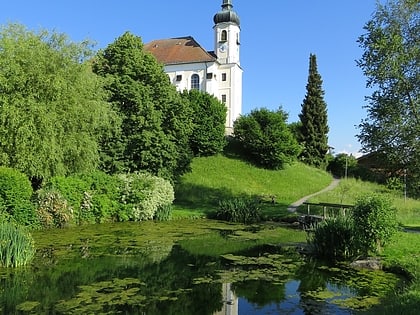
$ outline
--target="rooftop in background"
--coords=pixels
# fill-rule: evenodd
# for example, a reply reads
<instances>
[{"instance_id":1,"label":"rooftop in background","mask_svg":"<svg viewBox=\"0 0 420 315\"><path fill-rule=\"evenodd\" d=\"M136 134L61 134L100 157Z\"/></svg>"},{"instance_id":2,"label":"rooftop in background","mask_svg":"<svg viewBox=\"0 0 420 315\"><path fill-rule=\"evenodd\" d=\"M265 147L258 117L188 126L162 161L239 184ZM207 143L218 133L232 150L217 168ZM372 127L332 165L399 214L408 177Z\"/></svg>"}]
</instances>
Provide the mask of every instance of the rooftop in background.
<instances>
[{"instance_id":1,"label":"rooftop in background","mask_svg":"<svg viewBox=\"0 0 420 315\"><path fill-rule=\"evenodd\" d=\"M198 43L192 36L183 37L157 40L152 41L144 45L145 50L152 53L160 63L167 65L174 64L192 63L199 62L213 62L217 60L217 57L212 52L208 52L198 44Z\"/></svg>"}]
</instances>

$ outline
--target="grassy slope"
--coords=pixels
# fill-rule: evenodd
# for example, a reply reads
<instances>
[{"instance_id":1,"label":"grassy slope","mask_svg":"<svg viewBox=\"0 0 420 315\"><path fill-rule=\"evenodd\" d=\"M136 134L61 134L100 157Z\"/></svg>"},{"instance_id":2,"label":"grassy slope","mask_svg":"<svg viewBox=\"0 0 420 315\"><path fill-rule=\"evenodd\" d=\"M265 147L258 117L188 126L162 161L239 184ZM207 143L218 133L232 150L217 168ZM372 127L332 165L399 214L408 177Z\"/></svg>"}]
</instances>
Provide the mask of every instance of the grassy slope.
<instances>
[{"instance_id":1,"label":"grassy slope","mask_svg":"<svg viewBox=\"0 0 420 315\"><path fill-rule=\"evenodd\" d=\"M290 204L304 196L320 190L329 185L332 180L331 174L318 170L299 163L286 167L286 169L277 171L258 168L238 159L219 155L217 156L195 158L192 164L192 172L183 176L181 183L176 186L175 191L176 198L174 212L174 216L189 214L200 216L216 210L219 200L241 196L248 196L262 199L266 201L264 209L265 213L271 215L278 213L284 213ZM270 206L271 196L275 196L275 204Z\"/></svg>"}]
</instances>

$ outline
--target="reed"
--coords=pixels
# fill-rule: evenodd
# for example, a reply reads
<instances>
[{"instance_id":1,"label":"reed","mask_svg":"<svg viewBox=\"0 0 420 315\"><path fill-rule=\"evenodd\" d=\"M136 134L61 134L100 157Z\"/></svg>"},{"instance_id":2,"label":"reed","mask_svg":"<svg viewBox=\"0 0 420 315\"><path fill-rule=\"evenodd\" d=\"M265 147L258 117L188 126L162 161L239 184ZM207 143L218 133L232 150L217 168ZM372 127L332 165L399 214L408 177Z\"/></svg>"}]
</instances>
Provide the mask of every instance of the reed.
<instances>
[{"instance_id":1,"label":"reed","mask_svg":"<svg viewBox=\"0 0 420 315\"><path fill-rule=\"evenodd\" d=\"M28 231L23 227L8 221L2 221L0 224L0 267L16 267L23 266L29 263L32 259L35 253L34 241L32 237Z\"/></svg>"}]
</instances>

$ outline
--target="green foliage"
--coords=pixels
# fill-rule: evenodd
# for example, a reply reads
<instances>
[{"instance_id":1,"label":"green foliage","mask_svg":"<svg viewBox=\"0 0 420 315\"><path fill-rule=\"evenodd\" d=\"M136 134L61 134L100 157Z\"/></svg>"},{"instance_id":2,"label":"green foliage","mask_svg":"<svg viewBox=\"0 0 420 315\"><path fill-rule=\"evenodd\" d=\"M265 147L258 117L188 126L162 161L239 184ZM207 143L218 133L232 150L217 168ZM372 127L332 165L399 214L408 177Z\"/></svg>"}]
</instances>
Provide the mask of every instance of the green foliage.
<instances>
[{"instance_id":1,"label":"green foliage","mask_svg":"<svg viewBox=\"0 0 420 315\"><path fill-rule=\"evenodd\" d=\"M36 192L37 212L38 218L42 227L45 228L63 228L72 220L73 216L73 210L67 203L67 202L58 191L51 190L45 189L41 189Z\"/></svg>"},{"instance_id":2,"label":"green foliage","mask_svg":"<svg viewBox=\"0 0 420 315\"><path fill-rule=\"evenodd\" d=\"M106 78L106 88L109 92L109 100L122 118L121 132L112 133L102 140L102 168L110 173L144 171L172 180L189 170L189 166L192 156L189 144L189 138L192 132L191 109L176 90L170 83L162 67L151 54L144 52L142 42L140 38L127 32L99 53L96 57L93 69L99 75Z\"/></svg>"},{"instance_id":3,"label":"green foliage","mask_svg":"<svg viewBox=\"0 0 420 315\"><path fill-rule=\"evenodd\" d=\"M26 265L31 261L35 253L35 248L33 239L30 233L24 228L16 224L9 222L0 216L0 267L17 267Z\"/></svg>"},{"instance_id":4,"label":"green foliage","mask_svg":"<svg viewBox=\"0 0 420 315\"><path fill-rule=\"evenodd\" d=\"M383 168L391 172L407 170L408 188L411 194L420 196L420 144L419 140L420 128L420 103L419 98L420 88L419 84L420 26L419 14L420 10L420 3L416 0L390 0L383 4L379 2L371 20L364 26L365 32L357 41L364 52L358 63L367 79L367 87L372 89L372 93L367 99L367 118L363 120L359 126L360 130L358 137L363 149L367 152L376 152L380 154L383 161Z\"/></svg>"},{"instance_id":5,"label":"green foliage","mask_svg":"<svg viewBox=\"0 0 420 315\"><path fill-rule=\"evenodd\" d=\"M31 184L26 175L17 170L10 168L0 166L0 209L11 215L16 222L23 225L36 225L37 221L35 211L31 201L31 199L33 192Z\"/></svg>"},{"instance_id":6,"label":"green foliage","mask_svg":"<svg viewBox=\"0 0 420 315\"><path fill-rule=\"evenodd\" d=\"M170 204L166 204L168 205L159 206L155 214L153 219L157 221L167 221L171 220L172 216L172 205Z\"/></svg>"},{"instance_id":7,"label":"green foliage","mask_svg":"<svg viewBox=\"0 0 420 315\"><path fill-rule=\"evenodd\" d=\"M358 166L357 160L353 155L349 155L344 153L340 153L335 156L329 163L327 169L329 171L336 176L343 177L353 177L356 173Z\"/></svg>"},{"instance_id":8,"label":"green foliage","mask_svg":"<svg viewBox=\"0 0 420 315\"><path fill-rule=\"evenodd\" d=\"M135 221L150 220L154 218L160 208L170 206L174 199L174 191L170 182L164 179L145 173L133 173L131 174L121 174L117 176L122 181L122 187L120 193L120 201L123 206L124 212L128 217L130 219ZM159 213L158 215L163 215L163 213ZM163 209L160 211L168 211Z\"/></svg>"},{"instance_id":9,"label":"green foliage","mask_svg":"<svg viewBox=\"0 0 420 315\"><path fill-rule=\"evenodd\" d=\"M320 223L308 236L308 242L316 255L319 257L335 261L346 260L354 258L358 255L358 245L354 227L354 223L351 218L343 216L339 216L327 219Z\"/></svg>"},{"instance_id":10,"label":"green foliage","mask_svg":"<svg viewBox=\"0 0 420 315\"><path fill-rule=\"evenodd\" d=\"M116 117L106 101L100 78L93 74L86 59L92 54L89 43L85 42L79 44L70 42L65 35L41 31L37 33L31 32L19 25L9 25L0 29L0 164L18 169L31 178L40 180L54 176L71 174L76 172L95 169L98 162L98 142L103 133L111 129L111 121Z\"/></svg>"},{"instance_id":11,"label":"green foliage","mask_svg":"<svg viewBox=\"0 0 420 315\"><path fill-rule=\"evenodd\" d=\"M378 253L386 243L391 240L391 239L397 230L396 209L393 207L390 199L380 195L374 194L366 194L358 199L353 210L353 219L355 223L355 230L358 240L358 245L363 254L367 256L371 252Z\"/></svg>"},{"instance_id":12,"label":"green foliage","mask_svg":"<svg viewBox=\"0 0 420 315\"><path fill-rule=\"evenodd\" d=\"M396 191L401 191L401 193L404 189L404 183L402 179L398 177L391 177L386 180L386 187L391 190Z\"/></svg>"},{"instance_id":13,"label":"green foliage","mask_svg":"<svg viewBox=\"0 0 420 315\"><path fill-rule=\"evenodd\" d=\"M261 210L257 201L247 198L232 198L234 199L220 200L219 203L219 208L215 215L216 219L239 223L250 224L260 222L262 218Z\"/></svg>"},{"instance_id":14,"label":"green foliage","mask_svg":"<svg viewBox=\"0 0 420 315\"><path fill-rule=\"evenodd\" d=\"M65 177L54 177L45 185L49 188L60 192L68 203L69 207L73 210L72 223L82 224L85 223L97 223L116 220L119 220L117 214L120 208L119 201L118 203L120 182L117 178L99 171L94 172Z\"/></svg>"},{"instance_id":15,"label":"green foliage","mask_svg":"<svg viewBox=\"0 0 420 315\"><path fill-rule=\"evenodd\" d=\"M308 82L306 88L307 92L303 101L301 112L299 116L302 125L300 132L301 140L304 146L301 158L305 163L316 167L325 168L327 155L329 149L328 144L328 134L329 130L327 118L327 106L324 100L324 92L322 88L322 79L317 69L316 55L311 54L310 57Z\"/></svg>"},{"instance_id":16,"label":"green foliage","mask_svg":"<svg viewBox=\"0 0 420 315\"><path fill-rule=\"evenodd\" d=\"M193 110L193 131L190 138L190 142L191 148L195 156L206 156L221 153L226 145L225 126L227 110L226 106L215 97L207 93L193 89L182 93L183 98L189 101L190 105Z\"/></svg>"},{"instance_id":17,"label":"green foliage","mask_svg":"<svg viewBox=\"0 0 420 315\"><path fill-rule=\"evenodd\" d=\"M119 221L118 213L122 206L118 203L119 198L119 194L121 187L121 183L117 176L112 176L100 171L96 171L94 172L77 175L78 177L84 181L88 185L89 189L83 192L83 197L80 205L84 212L91 213L96 223L99 223L111 221Z\"/></svg>"},{"instance_id":18,"label":"green foliage","mask_svg":"<svg viewBox=\"0 0 420 315\"><path fill-rule=\"evenodd\" d=\"M47 190L59 192L59 193L65 200L69 207L73 210L73 214L72 219L75 220L70 222L79 224L83 223L86 216L82 218L81 210L81 206L83 201L84 193L89 191L90 187L89 183L85 181L76 175L72 176L66 176L68 177L58 176L52 177L45 185Z\"/></svg>"},{"instance_id":19,"label":"green foliage","mask_svg":"<svg viewBox=\"0 0 420 315\"><path fill-rule=\"evenodd\" d=\"M295 161L297 156L300 152L300 148L296 140L286 124L287 117L287 113L280 109L273 111L263 108L258 110L253 110L250 114L239 117L234 123L234 137L243 147L246 151L250 160L257 165L270 169L282 169L285 165Z\"/></svg>"}]
</instances>

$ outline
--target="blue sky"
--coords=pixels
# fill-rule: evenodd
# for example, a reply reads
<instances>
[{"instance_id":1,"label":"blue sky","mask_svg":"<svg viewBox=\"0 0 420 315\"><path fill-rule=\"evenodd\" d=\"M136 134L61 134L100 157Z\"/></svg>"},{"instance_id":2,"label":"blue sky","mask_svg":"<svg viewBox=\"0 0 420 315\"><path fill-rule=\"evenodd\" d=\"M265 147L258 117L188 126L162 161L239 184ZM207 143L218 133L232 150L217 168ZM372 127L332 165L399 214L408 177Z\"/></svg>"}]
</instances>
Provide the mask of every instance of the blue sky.
<instances>
[{"instance_id":1,"label":"blue sky","mask_svg":"<svg viewBox=\"0 0 420 315\"><path fill-rule=\"evenodd\" d=\"M306 91L310 52L317 56L318 70L323 80L330 129L329 142L335 153L345 152L356 154L361 147L355 136L358 132L357 126L365 116L365 97L371 93L365 87L366 79L356 64L363 52L355 41L364 32L363 27L370 18L376 7L376 0L354 0L350 1L326 0L233 0L234 10L239 14L241 21L241 65L243 69L243 114L249 113L253 109L264 107L275 110L281 106L289 115L289 122L297 121ZM221 9L222 0L165 0L161 1L131 0L112 1L108 0L13 0L2 3L0 13L0 24L19 23L32 30L46 29L64 33L73 41L91 40L96 43L96 49L104 48L125 32L129 31L141 37L144 42L159 39L184 36L192 36L207 50L213 50L213 15Z\"/></svg>"}]
</instances>

